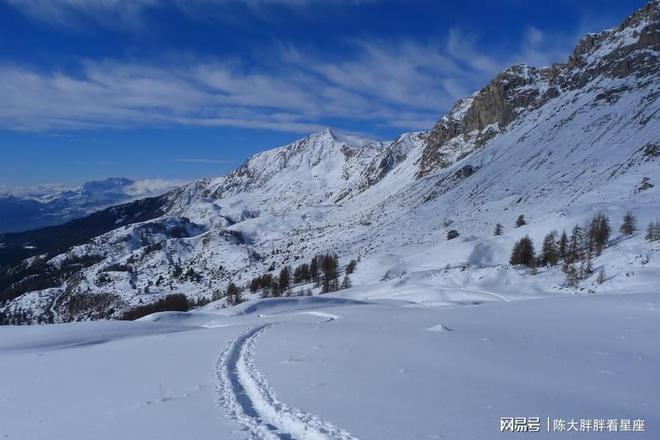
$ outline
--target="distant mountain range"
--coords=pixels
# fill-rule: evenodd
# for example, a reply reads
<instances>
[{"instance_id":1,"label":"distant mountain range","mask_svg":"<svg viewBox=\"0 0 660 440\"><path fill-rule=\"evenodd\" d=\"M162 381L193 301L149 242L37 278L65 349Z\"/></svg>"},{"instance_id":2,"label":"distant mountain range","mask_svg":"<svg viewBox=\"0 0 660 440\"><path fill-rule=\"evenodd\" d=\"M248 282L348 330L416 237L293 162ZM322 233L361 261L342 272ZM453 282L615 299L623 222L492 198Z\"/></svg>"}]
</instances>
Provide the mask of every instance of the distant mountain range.
<instances>
[{"instance_id":1,"label":"distant mountain range","mask_svg":"<svg viewBox=\"0 0 660 440\"><path fill-rule=\"evenodd\" d=\"M0 233L7 232L20 232L64 223L73 219L83 217L95 211L111 206L142 198L159 195L183 183L163 180L140 180L136 181L124 178L109 178L104 180L89 182L77 187L70 188L58 186L42 186L23 188L0 188Z\"/></svg>"}]
</instances>

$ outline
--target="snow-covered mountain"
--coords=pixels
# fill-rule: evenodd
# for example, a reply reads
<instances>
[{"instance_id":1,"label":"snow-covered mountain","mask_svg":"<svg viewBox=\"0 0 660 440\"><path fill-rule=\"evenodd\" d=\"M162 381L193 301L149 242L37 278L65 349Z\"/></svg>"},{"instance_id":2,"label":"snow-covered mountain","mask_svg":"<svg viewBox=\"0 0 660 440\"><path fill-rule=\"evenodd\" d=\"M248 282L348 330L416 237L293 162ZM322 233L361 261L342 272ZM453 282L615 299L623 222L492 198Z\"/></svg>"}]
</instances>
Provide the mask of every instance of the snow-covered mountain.
<instances>
[{"instance_id":1,"label":"snow-covered mountain","mask_svg":"<svg viewBox=\"0 0 660 440\"><path fill-rule=\"evenodd\" d=\"M64 223L75 218L83 217L96 210L133 200L162 194L182 184L182 182L159 180L140 180L136 181L124 178L110 178L100 181L91 181L76 187L67 187L48 185L29 187L0 187L0 233L7 232L19 232Z\"/></svg>"},{"instance_id":2,"label":"snow-covered mountain","mask_svg":"<svg viewBox=\"0 0 660 440\"><path fill-rule=\"evenodd\" d=\"M376 142L325 130L285 146L259 153L224 178L199 180L166 194L157 205L157 217L108 230L90 240L81 240L69 249L34 245L34 257L6 268L1 283L6 312L29 311L27 319L58 321L114 316L137 304L151 302L168 293L181 292L191 297L207 297L225 290L230 281L244 287L251 277L330 251L344 260L361 256L366 275L356 275L354 282L367 287L397 279L391 294L405 297L406 285L430 283L428 288L447 282L516 286L518 293L567 292L560 269L548 269L534 277L507 264L513 241L528 233L537 243L552 229L569 229L601 210L617 222L627 210L633 210L642 226L660 214L660 153L659 2L654 0L615 28L584 37L565 63L543 68L518 65L504 71L478 92L461 101L428 132L408 133L391 142ZM620 236L597 262L614 280L598 286L587 279L590 290L633 287L660 273L660 254L639 235L627 240ZM506 224L504 236L491 236L496 223ZM529 225L514 230L513 223L523 213ZM449 229L457 230L462 238L448 242L445 237ZM6 235L0 242L9 243L13 238Z\"/></svg>"}]
</instances>

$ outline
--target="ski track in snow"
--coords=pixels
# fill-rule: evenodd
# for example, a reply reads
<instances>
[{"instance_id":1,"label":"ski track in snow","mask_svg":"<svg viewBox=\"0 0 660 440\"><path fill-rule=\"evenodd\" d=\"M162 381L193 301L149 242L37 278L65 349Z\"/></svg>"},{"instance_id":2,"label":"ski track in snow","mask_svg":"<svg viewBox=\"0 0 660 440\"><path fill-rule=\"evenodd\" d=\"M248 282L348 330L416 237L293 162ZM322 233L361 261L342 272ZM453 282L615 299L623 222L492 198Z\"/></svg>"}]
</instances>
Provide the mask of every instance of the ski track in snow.
<instances>
[{"instance_id":1,"label":"ski track in snow","mask_svg":"<svg viewBox=\"0 0 660 440\"><path fill-rule=\"evenodd\" d=\"M216 367L217 390L221 407L249 433L251 439L268 440L357 440L351 434L324 421L317 416L306 413L278 400L275 394L255 365L253 360L256 340L265 330L276 324L265 324L251 328L240 334L230 342L220 355Z\"/></svg>"}]
</instances>

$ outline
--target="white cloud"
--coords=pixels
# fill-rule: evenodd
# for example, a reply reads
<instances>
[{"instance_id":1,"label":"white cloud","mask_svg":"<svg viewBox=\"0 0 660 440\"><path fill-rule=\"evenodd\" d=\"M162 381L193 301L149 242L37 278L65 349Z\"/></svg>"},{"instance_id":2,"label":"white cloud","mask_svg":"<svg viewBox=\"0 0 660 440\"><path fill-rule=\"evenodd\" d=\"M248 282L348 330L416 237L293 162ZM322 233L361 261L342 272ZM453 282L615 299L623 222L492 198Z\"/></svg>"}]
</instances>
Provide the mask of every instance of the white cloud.
<instances>
[{"instance_id":1,"label":"white cloud","mask_svg":"<svg viewBox=\"0 0 660 440\"><path fill-rule=\"evenodd\" d=\"M353 42L351 51L341 58L308 48L282 47L270 51L268 57L246 57L243 63L187 59L161 63L118 60L81 60L75 74L62 71L42 71L26 66L0 63L0 96L4 97L0 111L0 128L29 130L75 129L95 127L171 126L176 125L245 127L305 133L347 121L374 130L384 126L413 130L428 128L459 99L481 87L502 69L515 62L541 65L564 58L559 44L544 51L545 33L530 27L518 52L507 58L483 53L476 49L476 39L457 29L451 29L444 44L422 43L408 40L396 41L377 40ZM106 0L110 4L120 0Z\"/></svg>"},{"instance_id":2,"label":"white cloud","mask_svg":"<svg viewBox=\"0 0 660 440\"><path fill-rule=\"evenodd\" d=\"M142 16L146 11L166 7L175 7L191 16L198 16L203 19L212 16L221 18L226 7L235 6L244 6L258 13L273 7L284 7L294 10L304 10L311 6L328 6L347 5L370 2L372 0L7 0L9 4L26 15L35 19L52 25L78 28L81 19L93 20L98 24L109 26L116 25L134 27L140 23Z\"/></svg>"}]
</instances>

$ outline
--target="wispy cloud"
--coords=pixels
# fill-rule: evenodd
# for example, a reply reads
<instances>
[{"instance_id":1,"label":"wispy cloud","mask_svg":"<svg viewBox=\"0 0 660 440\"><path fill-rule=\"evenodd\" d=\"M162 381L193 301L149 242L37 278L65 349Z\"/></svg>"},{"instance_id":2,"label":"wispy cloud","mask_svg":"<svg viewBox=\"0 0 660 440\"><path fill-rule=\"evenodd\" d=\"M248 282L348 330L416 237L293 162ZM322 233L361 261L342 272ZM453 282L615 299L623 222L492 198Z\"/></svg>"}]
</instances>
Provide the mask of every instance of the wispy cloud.
<instances>
[{"instance_id":1,"label":"wispy cloud","mask_svg":"<svg viewBox=\"0 0 660 440\"><path fill-rule=\"evenodd\" d=\"M262 16L265 11L274 8L285 8L296 11L303 11L312 6L341 6L368 3L373 0L6 0L9 4L26 15L36 20L56 26L71 27L80 27L81 21L90 20L105 26L135 27L141 23L143 16L146 12L160 8L176 8L192 17L206 18L213 17L222 18L227 8L239 6Z\"/></svg>"},{"instance_id":2,"label":"wispy cloud","mask_svg":"<svg viewBox=\"0 0 660 440\"><path fill-rule=\"evenodd\" d=\"M187 163L210 164L233 164L237 161L229 160L214 159L194 158L176 158L175 162Z\"/></svg>"},{"instance_id":3,"label":"wispy cloud","mask_svg":"<svg viewBox=\"0 0 660 440\"><path fill-rule=\"evenodd\" d=\"M0 111L0 127L27 130L74 129L99 127L170 126L229 126L306 133L346 121L358 122L366 128L387 126L411 130L429 128L457 99L467 95L483 85L497 72L515 62L542 64L561 59L559 46L543 52L545 34L531 27L518 52L506 57L479 52L476 38L458 29L450 30L445 41L437 44L405 40L393 41L377 40L352 42L350 51L340 59L311 48L284 46L271 50L269 57L246 59L242 63L185 58L163 63L120 60L80 60L75 73L63 71L43 71L26 65L0 64L0 96L4 97Z\"/></svg>"}]
</instances>

